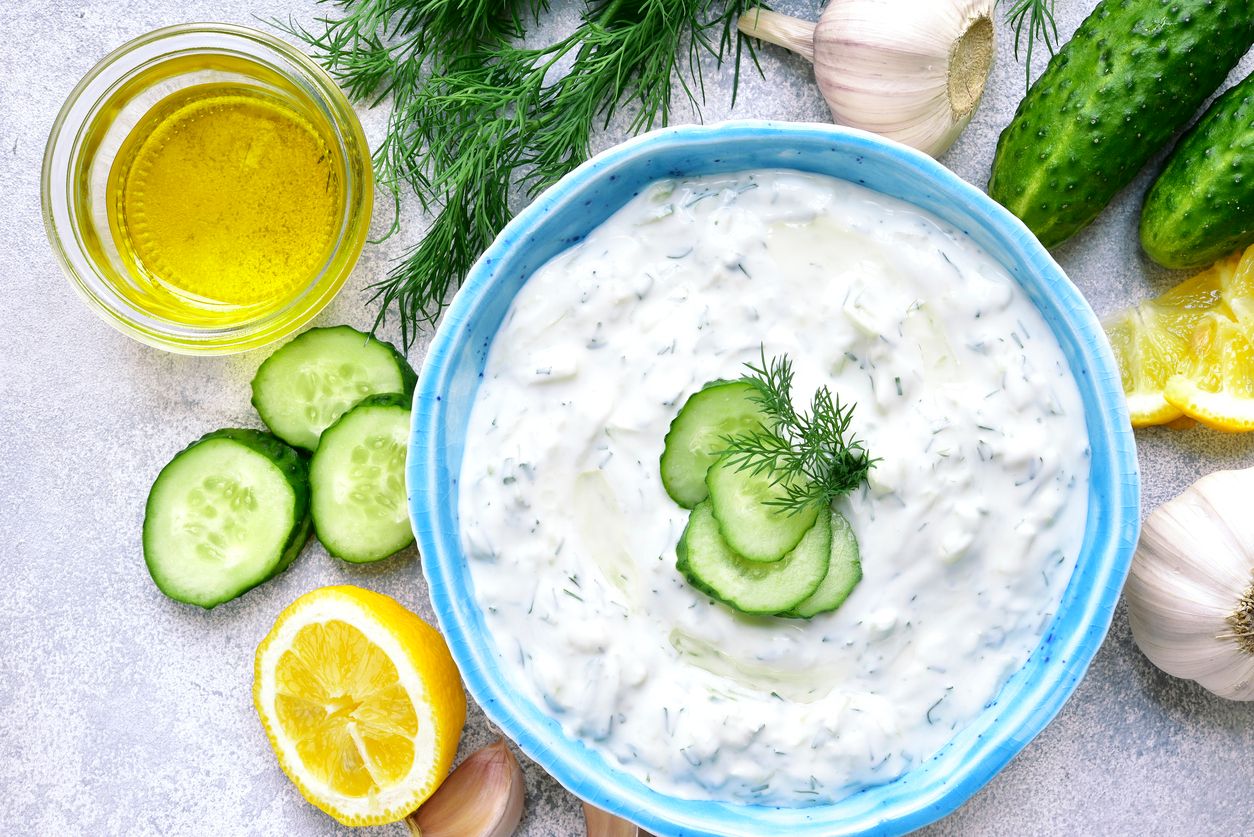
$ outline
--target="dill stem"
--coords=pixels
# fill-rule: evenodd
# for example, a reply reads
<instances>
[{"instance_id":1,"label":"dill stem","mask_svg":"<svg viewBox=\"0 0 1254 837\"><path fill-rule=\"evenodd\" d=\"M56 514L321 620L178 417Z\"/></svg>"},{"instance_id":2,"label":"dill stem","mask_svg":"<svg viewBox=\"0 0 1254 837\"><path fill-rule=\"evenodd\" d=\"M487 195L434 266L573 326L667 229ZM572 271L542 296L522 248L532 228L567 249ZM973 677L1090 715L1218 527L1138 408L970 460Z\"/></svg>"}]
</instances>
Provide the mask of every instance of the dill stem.
<instances>
[{"instance_id":1,"label":"dill stem","mask_svg":"<svg viewBox=\"0 0 1254 837\"><path fill-rule=\"evenodd\" d=\"M611 0L602 10L598 17L598 23L605 26L615 21L618 12L624 4L624 0Z\"/></svg>"},{"instance_id":2,"label":"dill stem","mask_svg":"<svg viewBox=\"0 0 1254 837\"><path fill-rule=\"evenodd\" d=\"M627 130L631 135L668 121L674 82L696 103L701 53L722 62L734 39L733 103L743 40L736 32L735 19L757 0L585 0L579 25L570 34L545 46L530 48L518 45L527 27L549 4L544 0L336 0L339 16L324 18L319 33L288 25L288 31L304 40L354 99L378 104L391 94L388 133L373 157L377 182L394 193L394 215L388 236L399 228L402 183L414 190L424 212L434 214L428 234L373 286L377 329L393 309L399 316L403 342L408 348L421 325L434 325L449 297L509 217L512 189L532 198L590 156L592 134L628 105L637 111ZM574 56L570 71L553 80L559 63ZM687 50L686 65L678 55Z\"/></svg>"}]
</instances>

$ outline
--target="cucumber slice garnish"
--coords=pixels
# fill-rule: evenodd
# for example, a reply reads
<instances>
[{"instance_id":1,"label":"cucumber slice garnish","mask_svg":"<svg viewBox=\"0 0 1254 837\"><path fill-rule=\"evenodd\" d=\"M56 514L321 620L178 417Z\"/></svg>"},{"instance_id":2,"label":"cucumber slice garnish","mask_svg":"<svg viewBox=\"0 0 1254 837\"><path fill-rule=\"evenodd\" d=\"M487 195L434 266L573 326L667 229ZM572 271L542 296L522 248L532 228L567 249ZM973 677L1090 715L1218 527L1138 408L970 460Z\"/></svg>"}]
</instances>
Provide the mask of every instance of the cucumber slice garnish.
<instances>
[{"instance_id":1,"label":"cucumber slice garnish","mask_svg":"<svg viewBox=\"0 0 1254 837\"><path fill-rule=\"evenodd\" d=\"M161 471L149 492L143 528L143 551L148 570L160 590L174 600L209 608L234 598L281 572L294 560L309 535L309 487L305 463L296 452L270 434L244 429L225 429L208 434L179 453Z\"/></svg>"},{"instance_id":2,"label":"cucumber slice garnish","mask_svg":"<svg viewBox=\"0 0 1254 837\"><path fill-rule=\"evenodd\" d=\"M410 425L409 397L396 394L384 394L367 397L325 431L310 464L310 482L312 489L312 517L318 538L331 554L349 562L360 563L382 560L414 542L405 489L405 464Z\"/></svg>"},{"instance_id":3,"label":"cucumber slice garnish","mask_svg":"<svg viewBox=\"0 0 1254 837\"><path fill-rule=\"evenodd\" d=\"M824 515L815 523L791 552L779 560L769 563L750 561L737 554L722 537L719 526L712 513L711 502L700 503L692 512L688 524L677 548L677 567L694 586L716 599L745 614L772 615L796 607L814 593L827 573L831 550L831 530L828 516Z\"/></svg>"},{"instance_id":4,"label":"cucumber slice garnish","mask_svg":"<svg viewBox=\"0 0 1254 837\"><path fill-rule=\"evenodd\" d=\"M811 596L781 615L807 619L819 614L836 610L842 605L862 577L859 548L852 527L844 516L837 511L831 514L831 544L830 559L827 574Z\"/></svg>"},{"instance_id":5,"label":"cucumber slice garnish","mask_svg":"<svg viewBox=\"0 0 1254 837\"><path fill-rule=\"evenodd\" d=\"M774 481L774 475L765 471L756 473L750 468L740 469L723 459L711 466L706 477L712 513L725 540L734 551L750 561L771 562L780 560L797 546L819 517L820 504L813 504L796 513L782 512L769 502L785 496L784 487Z\"/></svg>"},{"instance_id":6,"label":"cucumber slice garnish","mask_svg":"<svg viewBox=\"0 0 1254 837\"><path fill-rule=\"evenodd\" d=\"M765 417L758 403L751 399L758 391L748 383L719 381L709 385L689 397L671 424L660 461L662 483L669 496L682 507L691 509L707 497L706 474L717 459L715 453L725 447L724 438L750 432L760 428Z\"/></svg>"},{"instance_id":7,"label":"cucumber slice garnish","mask_svg":"<svg viewBox=\"0 0 1254 837\"><path fill-rule=\"evenodd\" d=\"M307 330L272 354L259 368L252 382L252 402L262 419L275 435L292 445L312 451L317 447L321 434L350 408L367 396L382 393L398 393L410 398L417 377L406 360L393 346L345 325Z\"/></svg>"}]
</instances>

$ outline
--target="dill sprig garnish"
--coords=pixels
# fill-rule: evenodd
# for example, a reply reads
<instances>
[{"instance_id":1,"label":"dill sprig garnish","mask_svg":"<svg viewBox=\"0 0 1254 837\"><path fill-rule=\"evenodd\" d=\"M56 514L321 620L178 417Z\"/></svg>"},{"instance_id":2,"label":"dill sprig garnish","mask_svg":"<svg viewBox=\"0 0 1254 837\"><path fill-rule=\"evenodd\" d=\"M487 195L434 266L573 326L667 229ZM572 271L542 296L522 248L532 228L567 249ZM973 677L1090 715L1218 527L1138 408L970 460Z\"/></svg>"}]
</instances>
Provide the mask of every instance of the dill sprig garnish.
<instances>
[{"instance_id":1,"label":"dill sprig garnish","mask_svg":"<svg viewBox=\"0 0 1254 837\"><path fill-rule=\"evenodd\" d=\"M755 475L766 473L784 492L783 496L763 501L784 514L796 514L815 504L826 504L856 489L866 479L870 469L879 460L870 458L862 443L849 431L855 405L843 405L824 385L815 392L808 411L797 411L792 402L793 370L791 360L785 354L767 361L763 352L760 365L746 364L749 373L739 379L755 388L752 398L768 417L761 430L724 437L725 449L718 454L739 471L748 470Z\"/></svg>"},{"instance_id":2,"label":"dill sprig garnish","mask_svg":"<svg viewBox=\"0 0 1254 837\"><path fill-rule=\"evenodd\" d=\"M1055 0L1011 0L1011 4L1007 12L1007 20L1015 30L1014 53L1016 60L1019 60L1021 40L1026 40L1024 65L1025 69L1025 84L1030 88L1031 78L1031 63L1035 44L1039 38L1053 56L1059 36L1053 12ZM1025 39L1024 34L1025 25L1027 30Z\"/></svg>"},{"instance_id":3,"label":"dill sprig garnish","mask_svg":"<svg viewBox=\"0 0 1254 837\"><path fill-rule=\"evenodd\" d=\"M327 30L319 35L288 28L313 46L316 54L352 95L376 103L391 93L392 109L385 139L374 155L377 179L399 198L399 187L408 183L433 219L425 237L373 288L380 309L375 326L381 325L393 307L399 314L403 342L409 346L420 323L434 324L448 296L512 215L509 203L513 186L530 198L590 157L591 132L609 124L626 104L636 107L627 129L632 134L667 124L675 86L696 107L703 101L702 56L734 60L733 88L738 80L742 46L753 50L735 31L736 18L753 0L589 0L576 31L548 46L527 49L512 42L521 35L527 13L536 14L546 6L543 0L338 0L346 15L322 21Z\"/></svg>"}]
</instances>

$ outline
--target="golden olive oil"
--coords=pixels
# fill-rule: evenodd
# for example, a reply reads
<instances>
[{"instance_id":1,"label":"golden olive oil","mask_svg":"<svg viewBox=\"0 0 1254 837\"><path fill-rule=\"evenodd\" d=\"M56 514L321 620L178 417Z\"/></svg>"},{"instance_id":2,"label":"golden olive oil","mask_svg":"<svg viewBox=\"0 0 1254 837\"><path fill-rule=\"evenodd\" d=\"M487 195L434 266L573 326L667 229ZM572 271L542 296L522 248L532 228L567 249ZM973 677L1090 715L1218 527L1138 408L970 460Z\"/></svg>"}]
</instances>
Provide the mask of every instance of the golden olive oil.
<instances>
[{"instance_id":1,"label":"golden olive oil","mask_svg":"<svg viewBox=\"0 0 1254 837\"><path fill-rule=\"evenodd\" d=\"M252 319L281 308L303 292L331 256L342 225L344 174L326 125L299 104L264 87L235 82L215 82L186 87L156 104L136 124L121 145L109 173L107 209L110 231L133 285L126 290L142 308L159 308L166 317L193 325L226 324Z\"/></svg>"}]
</instances>

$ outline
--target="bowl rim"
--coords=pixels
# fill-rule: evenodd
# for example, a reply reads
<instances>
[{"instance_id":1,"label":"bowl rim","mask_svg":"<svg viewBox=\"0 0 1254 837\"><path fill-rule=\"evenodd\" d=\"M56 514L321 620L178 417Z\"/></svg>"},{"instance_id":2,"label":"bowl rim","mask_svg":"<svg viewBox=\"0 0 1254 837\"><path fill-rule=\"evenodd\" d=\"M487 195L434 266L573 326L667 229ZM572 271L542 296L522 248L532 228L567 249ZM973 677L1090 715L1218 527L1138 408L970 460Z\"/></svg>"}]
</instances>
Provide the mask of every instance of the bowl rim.
<instances>
[{"instance_id":1,"label":"bowl rim","mask_svg":"<svg viewBox=\"0 0 1254 837\"><path fill-rule=\"evenodd\" d=\"M475 264L449 306L425 356L415 393L406 479L411 518L434 611L470 694L496 726L574 795L660 835L763 834L764 825L798 837L855 833L896 834L914 830L948 815L981 789L1054 718L1084 675L1108 631L1140 531L1140 484L1135 445L1117 366L1105 334L1088 303L1044 247L1017 217L934 159L904 145L855 129L819 123L736 120L711 124L668 127L643 134L601 152L562 178L513 218ZM459 530L449 531L440 517L449 516L451 485L441 483L443 398L465 341L466 328L481 301L492 293L498 264L505 254L544 224L544 218L606 170L664 146L770 138L784 141L816 138L842 143L850 154L861 149L891 159L955 198L964 214L979 214L1005 246L1018 251L1036 276L1032 283L1047 291L1077 336L1078 358L1094 371L1095 414L1085 413L1091 435L1095 421L1108 449L1111 472L1105 522L1087 522L1084 557L1098 566L1101 583L1081 605L1079 621L1067 634L1066 656L1048 666L1047 690L1039 701L1023 706L1011 718L1000 718L964 752L962 765L886 811L879 807L862 811L857 818L794 815L778 821L739 815L744 811L836 812L849 797L819 807L786 809L685 800L646 787L564 732L556 742L513 711L512 703L531 704L530 698L511 693L502 679L493 680L488 664L495 655L492 639L466 631L464 615L473 609L471 590L458 582L463 562ZM589 776L580 749L592 753L607 769ZM1101 542L1089 543L1095 525L1105 533ZM867 788L889 787L918 771L918 767L892 782ZM1078 561L1063 596L1072 588L1081 565Z\"/></svg>"}]
</instances>

